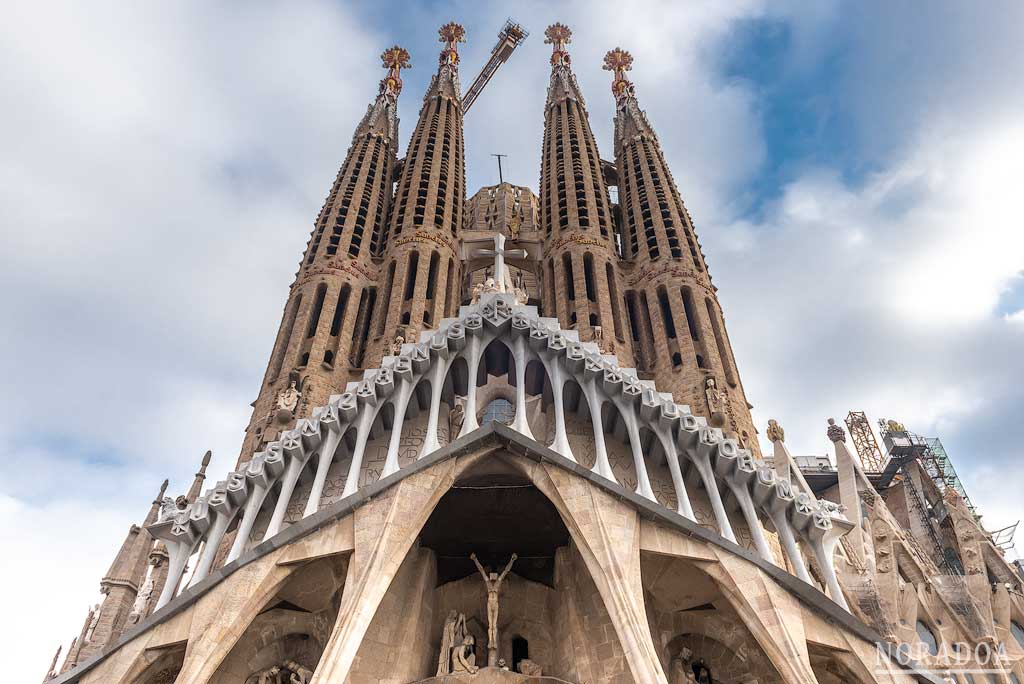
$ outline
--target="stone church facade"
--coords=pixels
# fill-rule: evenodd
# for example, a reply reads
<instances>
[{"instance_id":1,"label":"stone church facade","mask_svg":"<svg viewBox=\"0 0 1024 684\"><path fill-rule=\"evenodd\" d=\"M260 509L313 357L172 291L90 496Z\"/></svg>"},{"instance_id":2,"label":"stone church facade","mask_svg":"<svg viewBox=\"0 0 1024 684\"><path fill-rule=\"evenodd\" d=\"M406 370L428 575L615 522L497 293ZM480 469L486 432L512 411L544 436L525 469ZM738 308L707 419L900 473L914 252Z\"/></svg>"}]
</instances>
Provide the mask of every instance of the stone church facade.
<instances>
[{"instance_id":1,"label":"stone church facade","mask_svg":"<svg viewBox=\"0 0 1024 684\"><path fill-rule=\"evenodd\" d=\"M723 316L694 228L650 122L627 75L633 58L618 48L605 55L616 105L613 162L601 158L570 58L571 30L557 23L544 33L552 47L539 191L506 183L483 188L467 199L459 60L462 26L447 23L439 32L444 45L403 159L398 158L397 102L410 55L397 46L381 55L386 73L321 209L292 287L235 470L207 485L206 457L189 490L172 499L162 487L142 523L133 526L101 586L105 599L90 612L60 667L56 657L46 680L90 684L396 684L434 682L603 684L941 682L945 671L986 671L975 679L1016 684L1024 661L1024 607L1019 576L955 492L934 492L964 573L950 574L921 542L921 515L906 493L915 463L883 487L867 476L834 423L826 432L835 449L835 479L822 485L803 476L774 421L767 429L774 453L762 455Z\"/></svg>"}]
</instances>

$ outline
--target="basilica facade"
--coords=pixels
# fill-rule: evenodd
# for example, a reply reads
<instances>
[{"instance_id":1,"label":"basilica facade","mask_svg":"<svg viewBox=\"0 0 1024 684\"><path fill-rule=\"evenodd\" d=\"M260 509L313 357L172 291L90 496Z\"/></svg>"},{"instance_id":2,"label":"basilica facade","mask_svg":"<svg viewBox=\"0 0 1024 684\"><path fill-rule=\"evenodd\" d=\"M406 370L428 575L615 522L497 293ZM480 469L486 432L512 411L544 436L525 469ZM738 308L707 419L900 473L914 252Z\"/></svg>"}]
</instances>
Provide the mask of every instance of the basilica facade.
<instances>
[{"instance_id":1,"label":"basilica facade","mask_svg":"<svg viewBox=\"0 0 1024 684\"><path fill-rule=\"evenodd\" d=\"M633 57L617 47L604 57L615 105L613 161L601 157L571 60L571 29L555 23L544 34L552 48L538 191L504 182L466 195L459 46L465 30L452 22L439 29L442 50L403 158L398 157L397 103L411 56L397 45L381 55L386 73L323 204L286 299L280 326L234 471L207 477L205 458L191 487L172 497L165 482L144 519L132 526L101 587L105 599L91 611L61 663L56 657L46 680L81 684L399 684L426 682L607 684L908 682L987 681L1016 684L1024 659L1022 581L957 491L937 487L915 460L913 441L896 424L886 435L891 477L865 468L840 425L822 426L834 455L830 477L806 477L776 422L764 427L773 452L762 454L722 310L689 212L629 76Z\"/></svg>"}]
</instances>

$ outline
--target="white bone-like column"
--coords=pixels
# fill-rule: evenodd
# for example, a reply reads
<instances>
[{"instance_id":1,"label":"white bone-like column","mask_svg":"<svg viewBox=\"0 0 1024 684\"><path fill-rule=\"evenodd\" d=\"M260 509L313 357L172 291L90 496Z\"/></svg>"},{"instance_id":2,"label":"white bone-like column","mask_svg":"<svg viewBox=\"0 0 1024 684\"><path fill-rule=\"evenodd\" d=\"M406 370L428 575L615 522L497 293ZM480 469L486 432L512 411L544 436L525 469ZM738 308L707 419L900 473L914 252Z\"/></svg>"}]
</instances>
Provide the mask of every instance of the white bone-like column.
<instances>
[{"instance_id":1,"label":"white bone-like column","mask_svg":"<svg viewBox=\"0 0 1024 684\"><path fill-rule=\"evenodd\" d=\"M516 382L516 413L511 427L515 430L528 437L534 439L528 423L526 412L526 393L525 382L527 359L527 338L522 335L515 335L512 342L512 354L515 362Z\"/></svg>"},{"instance_id":2,"label":"white bone-like column","mask_svg":"<svg viewBox=\"0 0 1024 684\"><path fill-rule=\"evenodd\" d=\"M384 467L381 474L382 478L391 475L399 470L398 453L400 446L405 417L409 401L415 388L416 382L411 378L411 371L406 378L404 374L395 373L399 380L399 385L392 400L395 413Z\"/></svg>"},{"instance_id":3,"label":"white bone-like column","mask_svg":"<svg viewBox=\"0 0 1024 684\"><path fill-rule=\"evenodd\" d=\"M220 543L230 522L234 519L234 511L229 515L218 515L212 526L191 581L190 586L202 581L209 573L216 555Z\"/></svg>"},{"instance_id":4,"label":"white bone-like column","mask_svg":"<svg viewBox=\"0 0 1024 684\"><path fill-rule=\"evenodd\" d=\"M548 355L542 355L542 361L548 374L551 386L553 403L555 412L555 435L554 440L550 448L564 457L572 461L576 461L572 453L566 430L565 412L563 402L564 386L567 380L564 372L557 360L552 358Z\"/></svg>"},{"instance_id":5,"label":"white bone-like column","mask_svg":"<svg viewBox=\"0 0 1024 684\"><path fill-rule=\"evenodd\" d=\"M331 464L338 446L343 435L343 430L331 430L323 442L319 451L316 471L304 512L305 517L317 512Z\"/></svg>"},{"instance_id":6,"label":"white bone-like column","mask_svg":"<svg viewBox=\"0 0 1024 684\"><path fill-rule=\"evenodd\" d=\"M635 492L639 495L652 501L657 501L650 483L639 434L636 405L621 400L621 395L613 397L613 402L622 417L629 440L633 457L637 480L637 486Z\"/></svg>"},{"instance_id":7,"label":"white bone-like column","mask_svg":"<svg viewBox=\"0 0 1024 684\"><path fill-rule=\"evenodd\" d=\"M815 584L808 571L797 543L794 536L792 527L783 509L772 509L769 514L778 534L784 550L790 563L796 572L798 578L810 584Z\"/></svg>"},{"instance_id":8,"label":"white bone-like column","mask_svg":"<svg viewBox=\"0 0 1024 684\"><path fill-rule=\"evenodd\" d=\"M218 483L209 496L209 508L214 514L215 518L206 536L206 542L201 554L191 581L191 585L195 585L208 575L227 529L238 511L245 495L245 480L241 473L233 472L225 482Z\"/></svg>"},{"instance_id":9,"label":"white bone-like column","mask_svg":"<svg viewBox=\"0 0 1024 684\"><path fill-rule=\"evenodd\" d=\"M418 458L423 458L441 447L438 437L439 414L443 385L448 367L447 360L439 353L438 356L432 359L432 366L429 372L429 376L431 384L431 400L429 410L427 426L422 447ZM469 412L467 407L467 417Z\"/></svg>"},{"instance_id":10,"label":"white bone-like column","mask_svg":"<svg viewBox=\"0 0 1024 684\"><path fill-rule=\"evenodd\" d=\"M606 448L601 410L603 398L597 389L595 379L585 379L581 387L589 408L594 433L595 447L595 462L591 471L612 482L617 482L610 465Z\"/></svg>"},{"instance_id":11,"label":"white bone-like column","mask_svg":"<svg viewBox=\"0 0 1024 684\"><path fill-rule=\"evenodd\" d=\"M297 481L308 459L297 454L290 459L284 475L281 481L281 487L270 522L264 535L263 540L269 539L277 534L281 528Z\"/></svg>"},{"instance_id":12,"label":"white bone-like column","mask_svg":"<svg viewBox=\"0 0 1024 684\"><path fill-rule=\"evenodd\" d=\"M463 436L468 434L479 427L477 420L477 389L476 385L478 368L483 353L483 344L479 334L479 326L471 327L467 325L466 335L467 339L467 347L461 356L466 359L468 376L467 385L467 396L464 411L464 421L459 436Z\"/></svg>"},{"instance_id":13,"label":"white bone-like column","mask_svg":"<svg viewBox=\"0 0 1024 684\"><path fill-rule=\"evenodd\" d=\"M674 440L667 434L668 428L661 426L655 426L654 431L658 438L664 451L677 499L677 513L691 520L696 521L683 477L679 461L679 457Z\"/></svg>"},{"instance_id":14,"label":"white bone-like column","mask_svg":"<svg viewBox=\"0 0 1024 684\"><path fill-rule=\"evenodd\" d=\"M775 560L765 536L751 498L750 493L742 483L737 483L727 480L728 485L737 501L749 529L759 556L764 560L774 564Z\"/></svg>"},{"instance_id":15,"label":"white bone-like column","mask_svg":"<svg viewBox=\"0 0 1024 684\"><path fill-rule=\"evenodd\" d=\"M195 544L195 540L183 540L174 542L166 543L169 557L168 566L168 574L162 591L156 605L156 610L160 609L170 601L176 593L187 563Z\"/></svg>"},{"instance_id":16,"label":"white bone-like column","mask_svg":"<svg viewBox=\"0 0 1024 684\"><path fill-rule=\"evenodd\" d=\"M822 535L811 535L811 548L822 572L825 576L825 586L831 599L849 611L850 607L847 603L842 588L836 575L836 549L840 539L848 531L832 527Z\"/></svg>"},{"instance_id":17,"label":"white bone-like column","mask_svg":"<svg viewBox=\"0 0 1024 684\"><path fill-rule=\"evenodd\" d=\"M252 489L243 512L242 517L236 531L236 536L225 562L229 563L238 558L244 549L247 543L257 516L270 487L262 484L256 484Z\"/></svg>"},{"instance_id":18,"label":"white bone-like column","mask_svg":"<svg viewBox=\"0 0 1024 684\"><path fill-rule=\"evenodd\" d=\"M355 443L352 452L350 465L341 498L345 498L355 493L359 484L359 476L366 445L372 425L376 417L377 411L376 399L363 403L357 421L357 430Z\"/></svg>"},{"instance_id":19,"label":"white bone-like column","mask_svg":"<svg viewBox=\"0 0 1024 684\"><path fill-rule=\"evenodd\" d=\"M716 479L711 466L708 453L699 449L692 459L701 479L711 504L721 536L737 544L736 538L723 503Z\"/></svg>"}]
</instances>

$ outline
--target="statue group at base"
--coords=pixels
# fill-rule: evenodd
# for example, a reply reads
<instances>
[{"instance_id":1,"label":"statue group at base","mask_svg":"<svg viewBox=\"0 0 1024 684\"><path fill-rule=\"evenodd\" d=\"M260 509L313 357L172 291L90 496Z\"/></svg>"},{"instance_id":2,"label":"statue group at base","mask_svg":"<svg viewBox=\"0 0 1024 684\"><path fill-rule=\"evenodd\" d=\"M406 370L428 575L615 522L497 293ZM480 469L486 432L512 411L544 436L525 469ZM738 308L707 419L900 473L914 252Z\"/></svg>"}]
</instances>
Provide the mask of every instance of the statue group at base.
<instances>
[{"instance_id":1,"label":"statue group at base","mask_svg":"<svg viewBox=\"0 0 1024 684\"><path fill-rule=\"evenodd\" d=\"M466 631L466 616L452 609L448 614L444 624L436 676L453 673L464 672L474 674L478 669L475 664L475 638Z\"/></svg>"},{"instance_id":2,"label":"statue group at base","mask_svg":"<svg viewBox=\"0 0 1024 684\"><path fill-rule=\"evenodd\" d=\"M292 660L285 660L280 664L254 674L246 680L247 684L308 684L313 674L312 670Z\"/></svg>"},{"instance_id":3,"label":"statue group at base","mask_svg":"<svg viewBox=\"0 0 1024 684\"><path fill-rule=\"evenodd\" d=\"M467 631L465 614L450 610L443 626L436 676L460 673L475 674L480 668L476 665L475 638ZM470 557L484 579L487 591L488 641L488 667L499 667L498 648L498 613L500 587L518 557L515 552L501 573L489 572L480 564L474 552Z\"/></svg>"}]
</instances>

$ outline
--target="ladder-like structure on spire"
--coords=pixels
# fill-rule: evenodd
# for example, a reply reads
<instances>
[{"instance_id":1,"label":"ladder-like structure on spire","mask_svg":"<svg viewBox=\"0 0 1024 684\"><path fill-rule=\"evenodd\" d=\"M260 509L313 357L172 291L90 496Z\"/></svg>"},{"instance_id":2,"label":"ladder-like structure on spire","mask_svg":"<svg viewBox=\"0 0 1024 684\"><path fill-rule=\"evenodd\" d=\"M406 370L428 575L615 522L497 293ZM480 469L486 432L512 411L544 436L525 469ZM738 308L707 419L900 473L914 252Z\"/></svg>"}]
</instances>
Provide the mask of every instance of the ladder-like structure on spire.
<instances>
[{"instance_id":1,"label":"ladder-like structure on spire","mask_svg":"<svg viewBox=\"0 0 1024 684\"><path fill-rule=\"evenodd\" d=\"M467 113L499 68L511 55L518 46L528 37L529 33L519 24L509 18L504 25L498 35L498 39L487 62L467 90L463 97L463 114Z\"/></svg>"}]
</instances>

